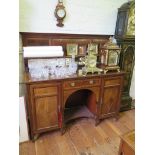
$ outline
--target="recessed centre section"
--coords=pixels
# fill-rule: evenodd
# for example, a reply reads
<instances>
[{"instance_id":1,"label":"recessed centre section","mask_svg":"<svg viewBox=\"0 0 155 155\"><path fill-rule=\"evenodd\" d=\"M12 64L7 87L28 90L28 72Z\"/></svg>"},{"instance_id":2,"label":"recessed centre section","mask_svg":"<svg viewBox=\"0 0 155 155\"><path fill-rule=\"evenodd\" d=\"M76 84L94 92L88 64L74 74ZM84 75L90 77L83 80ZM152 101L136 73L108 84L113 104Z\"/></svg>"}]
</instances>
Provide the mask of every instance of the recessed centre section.
<instances>
[{"instance_id":1,"label":"recessed centre section","mask_svg":"<svg viewBox=\"0 0 155 155\"><path fill-rule=\"evenodd\" d=\"M64 113L64 117L65 123L66 123L72 120L80 118L85 118L83 117L90 118L94 118L96 111L96 97L95 93L88 89L82 89L74 92L70 95L66 101L65 106Z\"/></svg>"}]
</instances>

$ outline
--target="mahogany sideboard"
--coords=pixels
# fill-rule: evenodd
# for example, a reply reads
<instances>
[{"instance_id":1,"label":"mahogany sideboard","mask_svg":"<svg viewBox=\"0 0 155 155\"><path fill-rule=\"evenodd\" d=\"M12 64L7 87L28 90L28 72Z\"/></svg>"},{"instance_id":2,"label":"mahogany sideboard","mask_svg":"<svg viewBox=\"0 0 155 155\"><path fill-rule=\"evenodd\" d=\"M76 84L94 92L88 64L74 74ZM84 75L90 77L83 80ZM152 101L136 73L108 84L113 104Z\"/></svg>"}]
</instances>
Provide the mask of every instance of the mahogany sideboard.
<instances>
[{"instance_id":1,"label":"mahogany sideboard","mask_svg":"<svg viewBox=\"0 0 155 155\"><path fill-rule=\"evenodd\" d=\"M50 77L47 79L32 79L27 71L25 73L25 82L27 90L26 96L27 100L26 104L27 112L27 116L29 124L30 134L31 139L35 139L41 133L57 129L61 129L61 132L64 133L66 124L73 119L81 117L90 117L95 119L96 125L100 122L100 120L108 117L113 116L117 117L120 109L121 96L122 92L124 77L125 72L113 72L105 74L89 74L85 76L80 76L76 75L70 76L66 78L54 78ZM78 50L80 50L80 47L87 47L89 43L94 43L98 45L98 63L100 60L100 54L101 50L104 45L108 40L110 36L108 35L100 35L78 34L66 34L44 33L20 33L22 38L22 42L23 46L62 46L64 53L64 59L66 56L66 45L69 43L73 43L78 44ZM25 66L25 70L28 71L27 68L28 62L25 58L24 62Z\"/></svg>"},{"instance_id":2,"label":"mahogany sideboard","mask_svg":"<svg viewBox=\"0 0 155 155\"><path fill-rule=\"evenodd\" d=\"M74 110L76 114L81 109L88 109L82 113L86 116L89 111L88 117L90 116L95 119L96 125L98 124L100 120L108 117L113 116L117 118L120 108L120 102L123 82L124 72L113 72L115 73L99 74L93 74L85 76L81 76L75 75L71 77L65 78L57 78L53 79L49 77L48 79L32 79L29 73L25 73L25 80L27 91L27 113L29 122L30 130L30 135L31 139L35 139L39 134L44 132L49 131L56 129L61 129L62 133L63 133L67 121L71 120L74 114ZM67 110L69 110L69 118L67 115ZM76 118L81 117L79 112L79 114Z\"/></svg>"}]
</instances>

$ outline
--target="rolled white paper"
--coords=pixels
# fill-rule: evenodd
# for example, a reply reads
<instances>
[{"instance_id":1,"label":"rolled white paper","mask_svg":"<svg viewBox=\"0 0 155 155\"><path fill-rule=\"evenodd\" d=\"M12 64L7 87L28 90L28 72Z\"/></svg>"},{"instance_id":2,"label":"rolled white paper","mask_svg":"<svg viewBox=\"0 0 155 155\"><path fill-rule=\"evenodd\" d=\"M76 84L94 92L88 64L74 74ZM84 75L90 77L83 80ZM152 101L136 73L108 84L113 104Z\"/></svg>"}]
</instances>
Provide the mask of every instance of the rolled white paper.
<instances>
[{"instance_id":1,"label":"rolled white paper","mask_svg":"<svg viewBox=\"0 0 155 155\"><path fill-rule=\"evenodd\" d=\"M62 46L30 46L28 47L23 47L23 54L25 58L41 57L56 57L63 56L64 52L63 51Z\"/></svg>"},{"instance_id":2,"label":"rolled white paper","mask_svg":"<svg viewBox=\"0 0 155 155\"><path fill-rule=\"evenodd\" d=\"M42 50L40 51L28 51L24 52L24 57L26 58L41 57L58 57L63 56L63 51L54 51L50 52L52 51L46 51Z\"/></svg>"}]
</instances>

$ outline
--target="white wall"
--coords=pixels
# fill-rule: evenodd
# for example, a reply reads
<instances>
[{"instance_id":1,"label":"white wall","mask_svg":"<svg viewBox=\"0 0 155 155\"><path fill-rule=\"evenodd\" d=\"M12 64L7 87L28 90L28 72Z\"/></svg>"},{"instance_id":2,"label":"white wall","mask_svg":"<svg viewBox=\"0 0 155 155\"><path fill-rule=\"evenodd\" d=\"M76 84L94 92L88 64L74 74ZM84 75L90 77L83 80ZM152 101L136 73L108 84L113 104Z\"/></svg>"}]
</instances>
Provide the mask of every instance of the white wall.
<instances>
[{"instance_id":1,"label":"white wall","mask_svg":"<svg viewBox=\"0 0 155 155\"><path fill-rule=\"evenodd\" d=\"M19 134L19 142L22 142L30 140L29 139L28 133L28 129L26 115L25 105L25 101L24 97L20 97L19 100L19 129L20 127Z\"/></svg>"},{"instance_id":2,"label":"white wall","mask_svg":"<svg viewBox=\"0 0 155 155\"><path fill-rule=\"evenodd\" d=\"M56 19L54 15L54 11L58 0L20 0L20 28L20 32L41 32L62 33L71 33L92 34L107 34L114 35L117 13L117 8L119 8L123 3L129 1L127 0L63 0L65 7L66 7L67 15L64 21L64 27L61 28L56 26Z\"/></svg>"}]
</instances>

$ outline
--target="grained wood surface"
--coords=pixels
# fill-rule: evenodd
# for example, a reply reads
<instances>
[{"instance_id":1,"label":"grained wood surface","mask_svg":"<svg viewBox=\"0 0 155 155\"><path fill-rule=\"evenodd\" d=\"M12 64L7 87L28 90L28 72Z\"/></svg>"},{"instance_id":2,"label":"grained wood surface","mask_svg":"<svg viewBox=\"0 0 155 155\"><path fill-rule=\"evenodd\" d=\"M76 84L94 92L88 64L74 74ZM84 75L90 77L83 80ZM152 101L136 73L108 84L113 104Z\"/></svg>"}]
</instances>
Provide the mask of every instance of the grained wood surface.
<instances>
[{"instance_id":1,"label":"grained wood surface","mask_svg":"<svg viewBox=\"0 0 155 155\"><path fill-rule=\"evenodd\" d=\"M57 96L51 96L47 97L43 97L37 98L35 100L36 119L37 129L40 129L48 127L55 126L57 124L58 124L57 106L58 101Z\"/></svg>"},{"instance_id":2,"label":"grained wood surface","mask_svg":"<svg viewBox=\"0 0 155 155\"><path fill-rule=\"evenodd\" d=\"M103 121L97 126L95 128L95 123L93 119L88 119L86 118L78 120L69 124L67 130L63 136L61 136L60 131L54 131L44 134L41 135L38 140L37 139L34 143L30 142L27 142L20 144L19 150L19 154L22 155L117 155L118 153L120 141L120 136L134 129L135 129L135 113L134 109L129 111L123 112L119 114L119 118L118 121L115 121L114 118L110 118Z\"/></svg>"},{"instance_id":3,"label":"grained wood surface","mask_svg":"<svg viewBox=\"0 0 155 155\"><path fill-rule=\"evenodd\" d=\"M29 111L31 111L31 116L33 127L31 125L32 132L40 132L40 130L44 130L45 129L47 130L51 128L58 128L58 113L59 99L59 95L58 93L59 89L59 85L56 83L47 84L43 83L45 84L34 84L30 86L30 89L31 95L29 95L31 100L32 101L28 103L29 105ZM31 103L33 104L30 104Z\"/></svg>"},{"instance_id":4,"label":"grained wood surface","mask_svg":"<svg viewBox=\"0 0 155 155\"><path fill-rule=\"evenodd\" d=\"M69 107L73 107L80 104L80 105L85 104L90 111L95 115L94 120L95 118L95 124L99 124L99 120L113 116L117 118L119 112L121 93L123 81L124 72L118 72L120 73L103 74L91 76L75 77L63 78L58 81L49 78L39 83L34 81L26 84L27 88L27 93L28 103L27 101L29 115L31 134L31 139L35 139L36 135L50 130L54 130L60 128L66 120L64 115L64 109Z\"/></svg>"}]
</instances>

